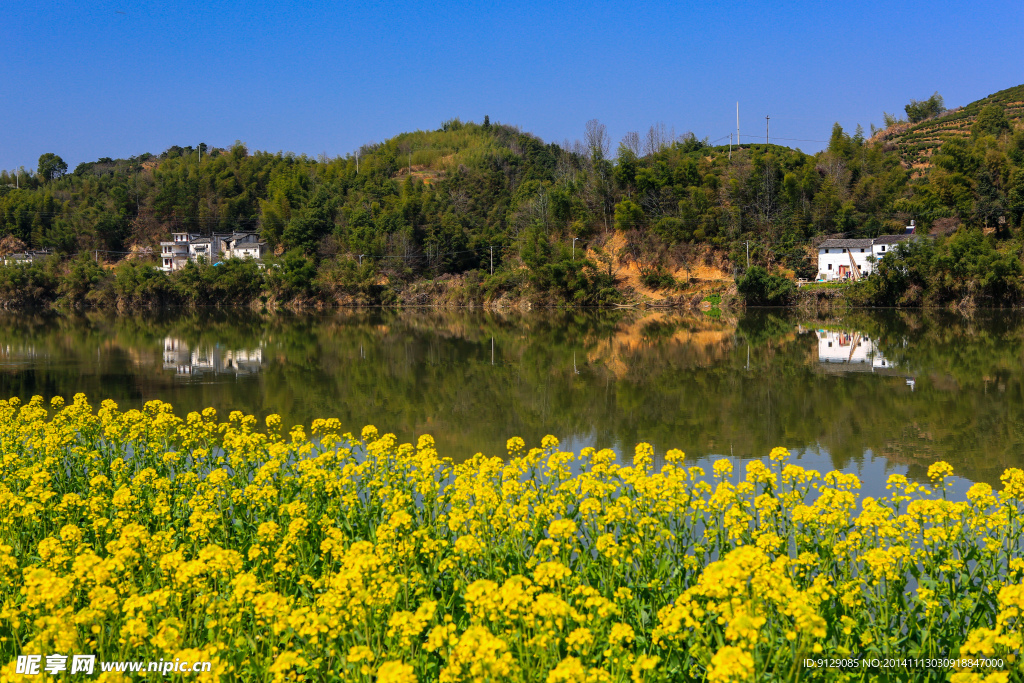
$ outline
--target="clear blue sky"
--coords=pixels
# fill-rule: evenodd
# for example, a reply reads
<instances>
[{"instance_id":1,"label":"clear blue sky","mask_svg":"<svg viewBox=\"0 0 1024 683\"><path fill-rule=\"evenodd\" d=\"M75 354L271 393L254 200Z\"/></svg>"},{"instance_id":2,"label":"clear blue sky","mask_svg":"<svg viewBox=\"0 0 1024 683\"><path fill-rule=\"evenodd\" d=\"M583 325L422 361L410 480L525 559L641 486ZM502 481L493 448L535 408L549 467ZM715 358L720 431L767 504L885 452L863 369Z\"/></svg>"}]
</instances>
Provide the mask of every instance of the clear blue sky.
<instances>
[{"instance_id":1,"label":"clear blue sky","mask_svg":"<svg viewBox=\"0 0 1024 683\"><path fill-rule=\"evenodd\" d=\"M2 97L0 108L0 168L35 167L40 153L57 152L71 166L104 156L123 157L201 142L224 147L240 139L252 149L336 156L407 130L436 128L451 117L512 123L549 141L582 138L587 119L605 122L614 144L629 130L645 131L655 121L714 140L735 130L735 102L740 101L741 133L763 135L768 113L773 137L825 140L836 120L851 132L857 124L882 124L882 110L899 113L910 98L925 99L938 89L951 108L1024 81L1024 4L1021 0L901 2L757 1L635 3L613 2L269 2L98 0L5 4L0 52ZM822 148L819 142L790 142L808 152Z\"/></svg>"}]
</instances>

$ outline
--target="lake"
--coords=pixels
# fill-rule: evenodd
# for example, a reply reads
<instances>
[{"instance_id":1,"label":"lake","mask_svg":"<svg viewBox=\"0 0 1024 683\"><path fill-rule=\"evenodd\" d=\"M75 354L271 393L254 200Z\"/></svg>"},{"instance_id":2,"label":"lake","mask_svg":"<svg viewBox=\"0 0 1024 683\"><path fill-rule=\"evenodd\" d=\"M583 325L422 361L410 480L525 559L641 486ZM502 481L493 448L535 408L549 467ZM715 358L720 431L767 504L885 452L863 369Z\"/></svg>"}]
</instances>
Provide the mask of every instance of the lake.
<instances>
[{"instance_id":1,"label":"lake","mask_svg":"<svg viewBox=\"0 0 1024 683\"><path fill-rule=\"evenodd\" d=\"M233 408L259 417L278 412L287 425L336 416L354 434L368 423L413 443L418 434L432 433L442 454L461 461L476 452L503 456L507 438L521 435L531 446L552 433L569 449L612 446L627 461L637 441L650 441L658 455L677 447L699 465L721 456L739 460L765 456L775 445L790 448L806 465L859 472L866 481L865 493L880 493L887 473L901 472L919 480L934 460L947 459L963 480L996 484L1005 467L1024 467L1024 318L1017 314L985 311L968 317L936 312L860 311L841 317L815 318L790 310L752 310L737 316L618 310L511 313L470 311L361 309L308 315L209 310L139 315L92 313L72 316L22 313L0 315L0 397L66 396L84 391L95 406L108 397L127 410L154 398L172 403L179 415L212 405L224 419Z\"/></svg>"}]
</instances>

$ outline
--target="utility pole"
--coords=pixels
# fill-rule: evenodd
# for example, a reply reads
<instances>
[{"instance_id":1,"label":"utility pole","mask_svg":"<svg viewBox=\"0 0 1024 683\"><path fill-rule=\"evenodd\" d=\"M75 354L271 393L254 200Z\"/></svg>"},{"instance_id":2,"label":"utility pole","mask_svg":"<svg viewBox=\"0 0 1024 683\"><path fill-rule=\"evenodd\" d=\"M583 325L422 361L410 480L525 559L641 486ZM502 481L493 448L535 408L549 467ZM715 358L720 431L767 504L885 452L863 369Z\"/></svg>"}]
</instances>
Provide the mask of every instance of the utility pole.
<instances>
[{"instance_id":1,"label":"utility pole","mask_svg":"<svg viewBox=\"0 0 1024 683\"><path fill-rule=\"evenodd\" d=\"M356 153L356 166L357 176L359 172L359 150L357 150Z\"/></svg>"},{"instance_id":2,"label":"utility pole","mask_svg":"<svg viewBox=\"0 0 1024 683\"><path fill-rule=\"evenodd\" d=\"M362 257L363 259L364 254L360 254L359 257L359 265L361 268Z\"/></svg>"},{"instance_id":3,"label":"utility pole","mask_svg":"<svg viewBox=\"0 0 1024 683\"><path fill-rule=\"evenodd\" d=\"M749 270L749 241L745 241L746 249L746 256L747 270Z\"/></svg>"},{"instance_id":4,"label":"utility pole","mask_svg":"<svg viewBox=\"0 0 1024 683\"><path fill-rule=\"evenodd\" d=\"M572 259L574 262L575 258L575 242L580 238L576 237L572 237Z\"/></svg>"},{"instance_id":5,"label":"utility pole","mask_svg":"<svg viewBox=\"0 0 1024 683\"><path fill-rule=\"evenodd\" d=\"M769 121L770 117L766 115L766 151L769 144Z\"/></svg>"},{"instance_id":6,"label":"utility pole","mask_svg":"<svg viewBox=\"0 0 1024 683\"><path fill-rule=\"evenodd\" d=\"M494 276L493 275L493 246L489 246L490 258L490 275Z\"/></svg>"}]
</instances>

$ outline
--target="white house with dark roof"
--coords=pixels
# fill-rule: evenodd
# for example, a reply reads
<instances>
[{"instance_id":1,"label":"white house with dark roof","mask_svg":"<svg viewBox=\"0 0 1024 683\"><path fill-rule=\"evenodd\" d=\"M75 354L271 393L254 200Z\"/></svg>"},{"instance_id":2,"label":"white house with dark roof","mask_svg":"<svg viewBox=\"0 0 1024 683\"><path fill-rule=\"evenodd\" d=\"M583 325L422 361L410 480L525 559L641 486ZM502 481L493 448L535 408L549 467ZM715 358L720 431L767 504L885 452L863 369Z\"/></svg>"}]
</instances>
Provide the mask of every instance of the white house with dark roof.
<instances>
[{"instance_id":1,"label":"white house with dark roof","mask_svg":"<svg viewBox=\"0 0 1024 683\"><path fill-rule=\"evenodd\" d=\"M8 254L0 258L1 265L28 265L40 260L48 256L52 253L50 249L43 249L39 250L29 250Z\"/></svg>"},{"instance_id":2,"label":"white house with dark roof","mask_svg":"<svg viewBox=\"0 0 1024 683\"><path fill-rule=\"evenodd\" d=\"M185 232L172 233L172 240L160 242L161 248L161 269L165 272L169 272L181 269L190 258L190 250L189 246L191 239L199 236Z\"/></svg>"},{"instance_id":3,"label":"white house with dark roof","mask_svg":"<svg viewBox=\"0 0 1024 683\"><path fill-rule=\"evenodd\" d=\"M228 247L226 251L234 258L251 258L258 261L262 260L266 247L266 243L260 240L258 233L250 232L237 232L232 234L228 242Z\"/></svg>"},{"instance_id":4,"label":"white house with dark roof","mask_svg":"<svg viewBox=\"0 0 1024 683\"><path fill-rule=\"evenodd\" d=\"M266 250L266 243L259 238L259 234L255 232L236 232L232 233L215 233L209 236L187 233L172 233L172 241L160 243L162 248L162 271L169 272L183 268L188 261L197 262L201 257L208 265L227 258L251 258L257 261L261 261Z\"/></svg>"},{"instance_id":5,"label":"white house with dark roof","mask_svg":"<svg viewBox=\"0 0 1024 683\"><path fill-rule=\"evenodd\" d=\"M913 235L913 226L908 226L908 233L901 235L885 235L874 238L854 239L827 239L819 246L818 261L818 281L825 281L855 279L871 274L876 264L899 243L909 240Z\"/></svg>"},{"instance_id":6,"label":"white house with dark roof","mask_svg":"<svg viewBox=\"0 0 1024 683\"><path fill-rule=\"evenodd\" d=\"M199 258L203 258L207 264L213 263L218 259L214 258L220 253L219 245L216 239L211 237L198 237L191 240L189 244L189 255L188 257L190 261L198 261Z\"/></svg>"}]
</instances>

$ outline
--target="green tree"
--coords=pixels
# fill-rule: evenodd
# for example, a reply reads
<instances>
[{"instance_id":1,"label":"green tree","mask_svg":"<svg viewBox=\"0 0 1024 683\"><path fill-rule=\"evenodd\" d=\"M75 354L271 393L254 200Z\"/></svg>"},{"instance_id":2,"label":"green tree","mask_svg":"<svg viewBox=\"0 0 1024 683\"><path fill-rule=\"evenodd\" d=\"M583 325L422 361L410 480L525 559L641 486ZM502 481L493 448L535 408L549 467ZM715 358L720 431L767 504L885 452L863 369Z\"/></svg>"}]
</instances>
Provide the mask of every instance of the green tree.
<instances>
[{"instance_id":1,"label":"green tree","mask_svg":"<svg viewBox=\"0 0 1024 683\"><path fill-rule=\"evenodd\" d=\"M118 214L104 213L95 223L95 232L109 251L124 251L125 241L131 234L131 223L123 216Z\"/></svg>"},{"instance_id":2,"label":"green tree","mask_svg":"<svg viewBox=\"0 0 1024 683\"><path fill-rule=\"evenodd\" d=\"M658 221L653 227L654 232L666 242L671 245L688 239L691 235L686 229L686 225L682 219L670 216L665 216Z\"/></svg>"},{"instance_id":3,"label":"green tree","mask_svg":"<svg viewBox=\"0 0 1024 683\"><path fill-rule=\"evenodd\" d=\"M628 199L624 200L616 204L614 210L614 225L617 230L628 230L638 228L642 226L644 222L644 213L641 207L634 202Z\"/></svg>"},{"instance_id":4,"label":"green tree","mask_svg":"<svg viewBox=\"0 0 1024 683\"><path fill-rule=\"evenodd\" d=\"M828 151L833 152L847 158L850 157L852 150L852 143L849 135L845 132L840 124L837 121L833 126L828 147Z\"/></svg>"},{"instance_id":5,"label":"green tree","mask_svg":"<svg viewBox=\"0 0 1024 683\"><path fill-rule=\"evenodd\" d=\"M883 118L886 128L892 127L901 123L906 123L906 119L900 119L894 114L886 112L883 112Z\"/></svg>"},{"instance_id":6,"label":"green tree","mask_svg":"<svg viewBox=\"0 0 1024 683\"><path fill-rule=\"evenodd\" d=\"M285 254L275 267L268 268L267 277L268 283L279 299L285 299L299 295L309 295L313 289L313 283L317 273L316 264L299 249L293 249Z\"/></svg>"},{"instance_id":7,"label":"green tree","mask_svg":"<svg viewBox=\"0 0 1024 683\"><path fill-rule=\"evenodd\" d=\"M39 157L38 166L38 176L45 181L49 181L57 179L61 177L67 173L68 167L62 158L52 153L45 153Z\"/></svg>"},{"instance_id":8,"label":"green tree","mask_svg":"<svg viewBox=\"0 0 1024 683\"><path fill-rule=\"evenodd\" d=\"M926 100L920 101L912 99L905 107L908 118L911 123L916 123L932 116L942 113L945 109L944 100L942 96L936 91L931 97Z\"/></svg>"},{"instance_id":9,"label":"green tree","mask_svg":"<svg viewBox=\"0 0 1024 683\"><path fill-rule=\"evenodd\" d=\"M637 169L638 169L638 157L629 147L624 144L619 145L617 163L615 169L615 177L620 186L624 188L630 188L635 185Z\"/></svg>"},{"instance_id":10,"label":"green tree","mask_svg":"<svg viewBox=\"0 0 1024 683\"><path fill-rule=\"evenodd\" d=\"M1024 167L1015 169L1012 175L1007 196L1010 206L1011 215L1015 224L1024 227Z\"/></svg>"},{"instance_id":11,"label":"green tree","mask_svg":"<svg viewBox=\"0 0 1024 683\"><path fill-rule=\"evenodd\" d=\"M978 114L974 123L971 128L971 133L974 138L986 135L992 135L997 136L1006 131L1012 130L1012 126L1009 120L1006 116L1003 108L997 104L993 103L984 107Z\"/></svg>"},{"instance_id":12,"label":"green tree","mask_svg":"<svg viewBox=\"0 0 1024 683\"><path fill-rule=\"evenodd\" d=\"M170 292L170 283L166 275L150 264L145 264L134 261L122 261L114 270L114 293L119 304L127 306L153 305L163 303Z\"/></svg>"},{"instance_id":13,"label":"green tree","mask_svg":"<svg viewBox=\"0 0 1024 683\"><path fill-rule=\"evenodd\" d=\"M869 303L887 306L916 306L922 303L924 293L933 272L934 245L931 239L916 239L898 244L878 262L871 277L863 281L862 287Z\"/></svg>"},{"instance_id":14,"label":"green tree","mask_svg":"<svg viewBox=\"0 0 1024 683\"><path fill-rule=\"evenodd\" d=\"M783 305L789 302L796 289L792 281L780 275L769 274L767 270L760 266L752 266L737 282L737 290L743 295L747 305Z\"/></svg>"},{"instance_id":15,"label":"green tree","mask_svg":"<svg viewBox=\"0 0 1024 683\"><path fill-rule=\"evenodd\" d=\"M302 217L293 218L284 231L282 237L284 244L290 249L298 248L309 254L314 254L321 239L332 232L334 225L334 201L326 187L321 186L315 191Z\"/></svg>"},{"instance_id":16,"label":"green tree","mask_svg":"<svg viewBox=\"0 0 1024 683\"><path fill-rule=\"evenodd\" d=\"M98 288L109 277L100 265L93 261L89 254L83 253L68 263L68 271L60 281L57 290L66 303L73 307L83 304Z\"/></svg>"}]
</instances>

